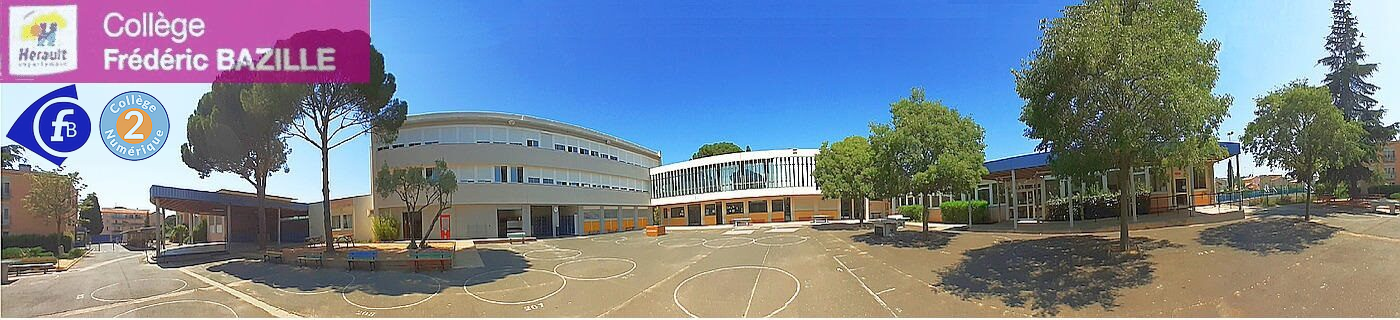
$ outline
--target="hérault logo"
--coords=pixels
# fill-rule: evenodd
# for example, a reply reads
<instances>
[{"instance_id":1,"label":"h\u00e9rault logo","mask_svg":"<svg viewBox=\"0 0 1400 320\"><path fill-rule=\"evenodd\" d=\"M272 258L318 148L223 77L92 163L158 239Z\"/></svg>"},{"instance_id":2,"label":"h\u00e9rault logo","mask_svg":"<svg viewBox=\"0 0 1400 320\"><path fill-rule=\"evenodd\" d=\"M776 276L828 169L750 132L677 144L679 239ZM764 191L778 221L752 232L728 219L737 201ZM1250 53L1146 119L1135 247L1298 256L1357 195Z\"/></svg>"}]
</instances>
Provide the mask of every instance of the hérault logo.
<instances>
[{"instance_id":1,"label":"h\u00e9rault logo","mask_svg":"<svg viewBox=\"0 0 1400 320\"><path fill-rule=\"evenodd\" d=\"M10 139L43 158L57 165L62 165L68 153L75 151L85 144L89 137L92 128L89 116L76 102L78 98L76 85L70 85L51 91L35 101L21 113L6 135Z\"/></svg>"},{"instance_id":2,"label":"h\u00e9rault logo","mask_svg":"<svg viewBox=\"0 0 1400 320\"><path fill-rule=\"evenodd\" d=\"M9 74L21 76L38 76L55 74L77 70L77 5L63 5L61 6L10 6L9 17L10 50L9 55Z\"/></svg>"}]
</instances>

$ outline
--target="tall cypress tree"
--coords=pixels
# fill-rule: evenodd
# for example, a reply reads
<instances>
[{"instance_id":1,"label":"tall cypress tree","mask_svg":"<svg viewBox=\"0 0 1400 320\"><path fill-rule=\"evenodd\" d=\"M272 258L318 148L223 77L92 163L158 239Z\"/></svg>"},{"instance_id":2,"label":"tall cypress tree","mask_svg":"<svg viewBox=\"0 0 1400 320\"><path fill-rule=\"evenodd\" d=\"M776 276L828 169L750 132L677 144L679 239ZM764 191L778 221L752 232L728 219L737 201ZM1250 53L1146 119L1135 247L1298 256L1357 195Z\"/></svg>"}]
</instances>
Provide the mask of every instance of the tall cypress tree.
<instances>
[{"instance_id":1,"label":"tall cypress tree","mask_svg":"<svg viewBox=\"0 0 1400 320\"><path fill-rule=\"evenodd\" d=\"M1330 33L1326 38L1325 47L1329 54L1317 62L1328 66L1330 71L1323 81L1329 90L1333 103L1342 113L1345 119L1360 124L1366 132L1365 140L1370 147L1367 158L1323 173L1322 180L1329 182L1343 182L1347 184L1349 194L1354 198L1362 194L1358 182L1372 178L1373 172L1365 163L1374 161L1376 152L1381 146L1395 137L1398 128L1397 124L1386 124L1381 121L1385 111L1372 96L1379 87L1367 81L1379 67L1376 63L1363 63L1367 55L1359 39L1364 36L1357 28L1358 23L1350 9L1351 5L1350 0L1335 0L1332 10L1333 22Z\"/></svg>"}]
</instances>

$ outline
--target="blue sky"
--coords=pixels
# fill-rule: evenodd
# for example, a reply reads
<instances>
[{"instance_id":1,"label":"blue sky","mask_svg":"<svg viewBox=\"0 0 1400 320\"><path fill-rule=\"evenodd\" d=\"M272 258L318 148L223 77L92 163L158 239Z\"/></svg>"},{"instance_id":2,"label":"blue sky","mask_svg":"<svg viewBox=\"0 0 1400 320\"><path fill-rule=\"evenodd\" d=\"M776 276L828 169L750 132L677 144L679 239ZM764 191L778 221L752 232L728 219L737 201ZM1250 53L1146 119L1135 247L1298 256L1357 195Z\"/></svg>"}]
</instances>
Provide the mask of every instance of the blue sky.
<instances>
[{"instance_id":1,"label":"blue sky","mask_svg":"<svg viewBox=\"0 0 1400 320\"><path fill-rule=\"evenodd\" d=\"M1022 136L1026 126L1017 120L1023 102L1016 96L1011 72L1038 44L1038 21L1058 16L1061 8L1077 1L873 1L851 2L701 1L512 1L373 1L371 35L399 82L398 96L410 102L410 113L459 110L490 110L536 115L592 128L661 151L665 164L685 160L700 144L727 140L756 149L815 148L822 142L868 132L868 123L888 120L888 105L917 86L986 127L988 160L1031 152L1036 143ZM1203 38L1221 40L1220 80L1215 91L1236 98L1221 132L1239 132L1252 117L1253 98L1292 79L1307 78L1316 83L1326 71L1316 64L1330 20L1330 1L1204 1L1208 21ZM243 181L220 173L202 181L180 162L178 148L184 137L184 121L208 85L183 84L80 85L80 97L108 97L137 87L163 100L172 113L172 139L160 153L145 161L129 162L112 157L95 138L70 161L107 205L150 208L146 191L151 184L208 189L252 189ZM1397 105L1400 83L1400 65L1400 41L1383 31L1400 29L1400 2L1367 0L1354 5L1372 62L1382 63L1374 82L1382 88L1376 97L1385 105ZM306 142L294 141L290 173L274 175L269 192L309 201L320 201L319 155ZM361 139L332 152L332 198L369 193L368 142ZM0 84L0 120L8 125L30 101L60 85ZM1244 174L1270 172L1269 168L1256 168L1246 156ZM1387 121L1400 120L1393 112Z\"/></svg>"}]
</instances>

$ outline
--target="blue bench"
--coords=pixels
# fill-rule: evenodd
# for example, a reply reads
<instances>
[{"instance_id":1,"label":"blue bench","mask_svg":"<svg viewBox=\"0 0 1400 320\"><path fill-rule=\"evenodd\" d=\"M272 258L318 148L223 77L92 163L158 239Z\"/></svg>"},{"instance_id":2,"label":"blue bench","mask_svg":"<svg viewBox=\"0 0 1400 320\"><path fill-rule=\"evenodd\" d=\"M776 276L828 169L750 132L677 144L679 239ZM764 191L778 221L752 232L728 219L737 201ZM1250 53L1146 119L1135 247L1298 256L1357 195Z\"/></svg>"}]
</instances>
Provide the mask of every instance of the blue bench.
<instances>
[{"instance_id":1,"label":"blue bench","mask_svg":"<svg viewBox=\"0 0 1400 320\"><path fill-rule=\"evenodd\" d=\"M410 254L413 270L416 272L426 269L441 271L446 271L451 268L452 257L452 253L437 251L426 251L422 252L416 252Z\"/></svg>"},{"instance_id":2,"label":"blue bench","mask_svg":"<svg viewBox=\"0 0 1400 320\"><path fill-rule=\"evenodd\" d=\"M368 263L370 267L370 270L374 270L376 260L377 262L378 251L351 251L347 253L347 270L354 270L354 264L357 262Z\"/></svg>"}]
</instances>

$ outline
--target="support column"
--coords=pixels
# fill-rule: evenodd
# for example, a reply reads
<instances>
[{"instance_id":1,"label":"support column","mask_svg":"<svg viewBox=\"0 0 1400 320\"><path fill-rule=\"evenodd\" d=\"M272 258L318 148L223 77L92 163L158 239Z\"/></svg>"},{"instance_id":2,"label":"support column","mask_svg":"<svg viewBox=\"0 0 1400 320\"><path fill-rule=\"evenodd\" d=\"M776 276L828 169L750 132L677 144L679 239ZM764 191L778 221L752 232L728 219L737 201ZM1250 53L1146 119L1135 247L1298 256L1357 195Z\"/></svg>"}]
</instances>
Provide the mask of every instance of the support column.
<instances>
[{"instance_id":1,"label":"support column","mask_svg":"<svg viewBox=\"0 0 1400 320\"><path fill-rule=\"evenodd\" d=\"M225 215L228 221L229 229L226 234L226 238L225 240L226 244L233 244L232 229L233 214L231 209L231 205L226 204ZM192 218L195 215L191 214Z\"/></svg>"},{"instance_id":2,"label":"support column","mask_svg":"<svg viewBox=\"0 0 1400 320\"><path fill-rule=\"evenodd\" d=\"M276 234L277 244L280 249L282 242L281 226L282 224L282 209L278 207L277 212L276 227ZM353 210L351 216L353 220ZM352 223L352 229L353 227L353 221ZM353 239L353 234L352 237Z\"/></svg>"},{"instance_id":3,"label":"support column","mask_svg":"<svg viewBox=\"0 0 1400 320\"><path fill-rule=\"evenodd\" d=\"M522 214L521 215L521 225L527 235L532 236L537 236L533 233L533 229L531 225L532 220L531 217L531 211L530 206L523 206L521 210Z\"/></svg>"},{"instance_id":4,"label":"support column","mask_svg":"<svg viewBox=\"0 0 1400 320\"><path fill-rule=\"evenodd\" d=\"M553 205L555 206L551 206L552 223L551 234L552 237L558 237L558 228L560 224L559 221L559 209L557 205Z\"/></svg>"},{"instance_id":5,"label":"support column","mask_svg":"<svg viewBox=\"0 0 1400 320\"><path fill-rule=\"evenodd\" d=\"M1013 229L1018 229L1019 213L1018 207L1019 201L1019 186L1017 185L1016 174L1016 169L1011 169L1011 184L1010 188L1011 192L1010 200L1011 212L1013 216L1012 221L1013 225Z\"/></svg>"}]
</instances>

